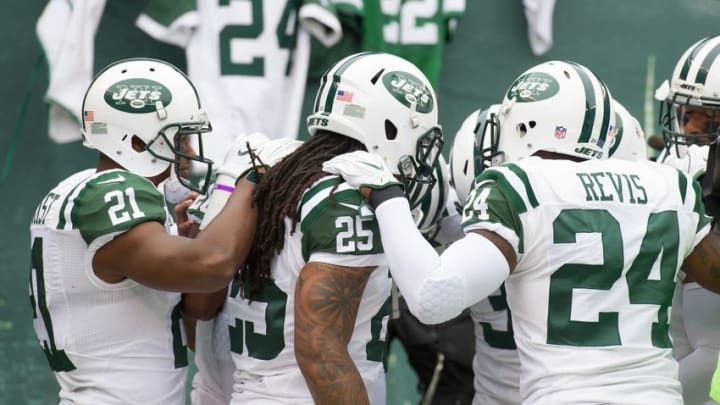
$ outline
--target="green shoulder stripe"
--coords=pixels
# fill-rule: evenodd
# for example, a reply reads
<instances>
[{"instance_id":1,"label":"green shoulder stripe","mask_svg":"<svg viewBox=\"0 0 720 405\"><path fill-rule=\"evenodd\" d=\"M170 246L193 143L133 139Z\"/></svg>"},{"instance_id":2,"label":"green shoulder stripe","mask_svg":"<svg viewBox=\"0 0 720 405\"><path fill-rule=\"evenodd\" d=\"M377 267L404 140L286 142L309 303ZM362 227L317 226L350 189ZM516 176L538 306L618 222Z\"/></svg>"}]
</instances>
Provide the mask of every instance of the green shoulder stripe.
<instances>
[{"instance_id":1,"label":"green shoulder stripe","mask_svg":"<svg viewBox=\"0 0 720 405\"><path fill-rule=\"evenodd\" d=\"M678 169L677 171L678 177L679 188L681 196L681 200L683 204L685 203L687 190L688 190L687 179L688 181L686 174L682 171Z\"/></svg>"},{"instance_id":2,"label":"green shoulder stripe","mask_svg":"<svg viewBox=\"0 0 720 405\"><path fill-rule=\"evenodd\" d=\"M318 252L357 255L364 255L382 253L382 246L377 222L374 214L365 203L359 192L343 182L336 187L338 176L331 176L317 182L306 191L303 197L300 209L300 228L302 232L302 251L304 259L308 260L312 252Z\"/></svg>"},{"instance_id":3,"label":"green shoulder stripe","mask_svg":"<svg viewBox=\"0 0 720 405\"><path fill-rule=\"evenodd\" d=\"M513 205L513 209L519 214L526 212L529 207L535 208L538 204L528 180L526 173L515 164L509 164L501 166L490 168L482 172L475 181L477 184L486 180L491 180L498 183L503 192L508 198L508 202ZM518 169L523 176L515 174ZM509 167L514 165L515 169ZM532 196L532 201L529 197Z\"/></svg>"},{"instance_id":4,"label":"green shoulder stripe","mask_svg":"<svg viewBox=\"0 0 720 405\"><path fill-rule=\"evenodd\" d=\"M111 171L99 174L85 183L67 209L71 210L69 215L73 228L79 230L84 240L89 244L100 236L126 231L134 226L147 221L157 221L164 225L166 218L166 211L164 197L152 183L146 179L125 171Z\"/></svg>"},{"instance_id":5,"label":"green shoulder stripe","mask_svg":"<svg viewBox=\"0 0 720 405\"><path fill-rule=\"evenodd\" d=\"M527 196L527 200L532 208L535 208L539 205L534 192L529 181L528 177L526 172L517 165L512 163L506 165L506 167L516 175L521 181L525 191L525 195Z\"/></svg>"},{"instance_id":6,"label":"green shoulder stripe","mask_svg":"<svg viewBox=\"0 0 720 405\"><path fill-rule=\"evenodd\" d=\"M695 198L695 202L694 204L693 211L699 215L698 224L695 232L699 232L703 227L712 222L712 218L707 215L705 209L704 205L702 201L702 193L699 182L695 181L692 181L692 185Z\"/></svg>"},{"instance_id":7,"label":"green shoulder stripe","mask_svg":"<svg viewBox=\"0 0 720 405\"><path fill-rule=\"evenodd\" d=\"M476 181L476 185L471 192L463 208L462 221L463 229L481 223L491 223L500 225L515 232L519 239L518 244L519 253L524 253L523 233L523 226L519 216L523 212L527 212L521 199L500 173L493 179L480 180L481 175Z\"/></svg>"},{"instance_id":8,"label":"green shoulder stripe","mask_svg":"<svg viewBox=\"0 0 720 405\"><path fill-rule=\"evenodd\" d=\"M144 11L144 13L158 23L166 27L168 27L180 17L187 13L197 9L197 0L151 0L147 5ZM230 2L221 0L221 4Z\"/></svg>"}]
</instances>

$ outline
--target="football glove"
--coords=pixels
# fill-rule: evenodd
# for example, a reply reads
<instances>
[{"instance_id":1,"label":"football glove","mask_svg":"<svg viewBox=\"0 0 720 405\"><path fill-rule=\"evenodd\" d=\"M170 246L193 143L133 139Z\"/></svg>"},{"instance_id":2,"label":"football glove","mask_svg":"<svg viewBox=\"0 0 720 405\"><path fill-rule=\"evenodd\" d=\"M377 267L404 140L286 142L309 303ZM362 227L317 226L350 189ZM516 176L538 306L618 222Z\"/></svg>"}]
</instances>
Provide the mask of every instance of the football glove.
<instances>
[{"instance_id":1,"label":"football glove","mask_svg":"<svg viewBox=\"0 0 720 405\"><path fill-rule=\"evenodd\" d=\"M663 163L674 167L686 173L695 180L698 180L705 173L708 162L708 146L688 145L686 153L683 158L676 157L675 153L669 153L663 162Z\"/></svg>"},{"instance_id":2,"label":"football glove","mask_svg":"<svg viewBox=\"0 0 720 405\"><path fill-rule=\"evenodd\" d=\"M351 187L358 189L362 187L367 187L377 191L395 185L402 187L402 183L398 181L392 173L388 170L380 156L363 151L355 151L336 156L329 160L323 163L323 171L341 176Z\"/></svg>"}]
</instances>

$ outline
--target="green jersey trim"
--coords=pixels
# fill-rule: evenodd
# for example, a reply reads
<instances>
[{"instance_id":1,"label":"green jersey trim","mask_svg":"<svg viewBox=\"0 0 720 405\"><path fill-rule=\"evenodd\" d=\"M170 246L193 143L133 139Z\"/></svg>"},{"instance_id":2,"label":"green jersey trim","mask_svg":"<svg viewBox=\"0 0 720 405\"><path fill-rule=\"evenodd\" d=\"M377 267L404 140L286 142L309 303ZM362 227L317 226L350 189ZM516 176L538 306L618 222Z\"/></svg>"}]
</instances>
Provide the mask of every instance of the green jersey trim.
<instances>
[{"instance_id":1,"label":"green jersey trim","mask_svg":"<svg viewBox=\"0 0 720 405\"><path fill-rule=\"evenodd\" d=\"M304 192L300 208L300 229L302 233L301 243L303 259L307 261L313 253L317 252L346 255L371 255L383 252L378 225L374 213L370 210L357 189L352 188L346 182L338 183L339 176L329 176L319 180Z\"/></svg>"},{"instance_id":2,"label":"green jersey trim","mask_svg":"<svg viewBox=\"0 0 720 405\"><path fill-rule=\"evenodd\" d=\"M533 208L537 207L539 204L530 183L527 175L525 171L515 164L511 163L505 166L516 175L521 181L525 191L529 205Z\"/></svg>"},{"instance_id":3,"label":"green jersey trim","mask_svg":"<svg viewBox=\"0 0 720 405\"><path fill-rule=\"evenodd\" d=\"M497 181L493 179L478 181L476 186L472 191L463 209L462 224L463 228L466 232L475 229L486 229L497 233L517 248L518 253L524 253L524 234L523 227L519 214L526 211L521 199L506 179L499 175ZM518 211L518 207L522 207L522 211Z\"/></svg>"},{"instance_id":4,"label":"green jersey trim","mask_svg":"<svg viewBox=\"0 0 720 405\"><path fill-rule=\"evenodd\" d=\"M100 173L88 180L74 192L64 214L70 220L65 226L74 229L78 229L85 242L89 244L100 236L124 232L136 225L149 221L157 221L164 225L167 218L164 198L151 181L126 171L113 170Z\"/></svg>"},{"instance_id":5,"label":"green jersey trim","mask_svg":"<svg viewBox=\"0 0 720 405\"><path fill-rule=\"evenodd\" d=\"M702 192L699 182L695 181L691 182L695 198L694 206L693 211L699 215L698 224L696 229L696 233L701 231L700 230L704 227L711 223L712 219L706 214L704 205L701 198Z\"/></svg>"},{"instance_id":6,"label":"green jersey trim","mask_svg":"<svg viewBox=\"0 0 720 405\"><path fill-rule=\"evenodd\" d=\"M685 204L687 189L688 191L687 178L685 174L682 171L678 170L678 178L679 188L681 196L681 200L683 204Z\"/></svg>"},{"instance_id":7,"label":"green jersey trim","mask_svg":"<svg viewBox=\"0 0 720 405\"><path fill-rule=\"evenodd\" d=\"M512 170L504 165L484 170L476 180L478 184L486 180L491 180L498 183L502 188L504 193L507 197L508 201L517 213L521 214L528 211L528 207L534 207L538 205L536 199L534 206L527 195L528 190L535 198L529 183L525 184L520 177ZM526 192L521 194L521 190ZM518 166L517 170L521 170Z\"/></svg>"}]
</instances>

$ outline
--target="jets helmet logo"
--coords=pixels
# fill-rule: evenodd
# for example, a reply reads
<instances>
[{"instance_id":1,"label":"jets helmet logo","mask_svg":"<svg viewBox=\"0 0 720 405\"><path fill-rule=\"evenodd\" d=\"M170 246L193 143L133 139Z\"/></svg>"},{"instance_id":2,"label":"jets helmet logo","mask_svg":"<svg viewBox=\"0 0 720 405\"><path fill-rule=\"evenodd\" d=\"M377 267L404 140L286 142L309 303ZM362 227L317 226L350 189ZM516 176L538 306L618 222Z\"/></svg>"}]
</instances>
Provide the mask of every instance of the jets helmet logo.
<instances>
[{"instance_id":1,"label":"jets helmet logo","mask_svg":"<svg viewBox=\"0 0 720 405\"><path fill-rule=\"evenodd\" d=\"M559 84L551 75L541 72L531 72L518 77L508 90L507 98L516 100L516 102L530 102L544 100L552 97L558 93L559 89Z\"/></svg>"},{"instance_id":2,"label":"jets helmet logo","mask_svg":"<svg viewBox=\"0 0 720 405\"><path fill-rule=\"evenodd\" d=\"M383 84L393 97L406 106L411 107L414 103L416 112L427 113L433 111L434 102L432 93L420 79L410 73L398 71L393 71L385 74L382 79Z\"/></svg>"},{"instance_id":3,"label":"jets helmet logo","mask_svg":"<svg viewBox=\"0 0 720 405\"><path fill-rule=\"evenodd\" d=\"M147 79L135 78L121 81L110 86L105 92L105 102L112 107L123 112L134 113L146 113L156 111L156 104L159 100L165 108L172 102L172 95L167 87L155 81Z\"/></svg>"}]
</instances>

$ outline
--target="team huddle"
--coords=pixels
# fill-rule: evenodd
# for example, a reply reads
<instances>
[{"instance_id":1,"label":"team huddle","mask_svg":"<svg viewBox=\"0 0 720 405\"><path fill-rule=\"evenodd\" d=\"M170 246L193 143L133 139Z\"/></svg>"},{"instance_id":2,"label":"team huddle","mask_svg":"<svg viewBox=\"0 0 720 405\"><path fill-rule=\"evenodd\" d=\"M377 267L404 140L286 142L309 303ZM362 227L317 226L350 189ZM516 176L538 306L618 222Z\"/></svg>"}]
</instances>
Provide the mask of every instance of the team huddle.
<instances>
[{"instance_id":1,"label":"team huddle","mask_svg":"<svg viewBox=\"0 0 720 405\"><path fill-rule=\"evenodd\" d=\"M469 307L475 324L474 404L710 404L710 380L717 363L717 350L696 354L682 320L716 308L720 289L720 235L713 219L720 196L703 191L717 179L704 173L720 121L720 35L695 42L679 60L671 78L658 89L665 148L655 163L647 158L645 137L639 124L590 68L570 61L547 61L523 71L492 106L476 106L455 135L448 160L441 153L446 142L437 118L441 106L428 76L409 60L384 52L355 53L334 63L322 77L306 127L311 137L305 142L258 133L236 137L217 163L204 155L203 142L213 136L212 111L206 111L191 80L169 62L146 58L122 59L99 72L84 94L82 131L85 146L99 151L98 166L72 175L53 188L39 204L31 223L32 259L30 290L36 335L60 386L59 404L184 404L190 346L198 369L192 383L192 404L385 404L385 336L395 282L413 315L428 325L450 320ZM691 359L692 378L683 374L683 359ZM684 315L682 303L695 303Z\"/></svg>"}]
</instances>

